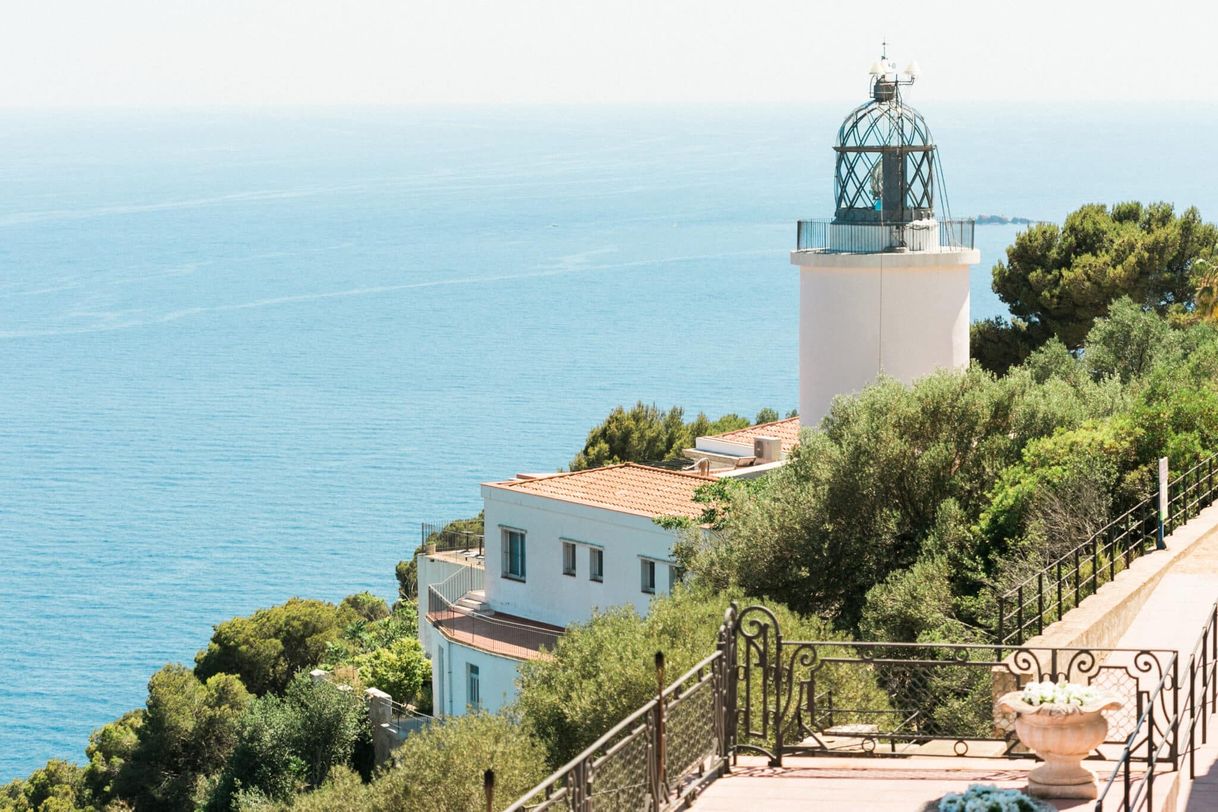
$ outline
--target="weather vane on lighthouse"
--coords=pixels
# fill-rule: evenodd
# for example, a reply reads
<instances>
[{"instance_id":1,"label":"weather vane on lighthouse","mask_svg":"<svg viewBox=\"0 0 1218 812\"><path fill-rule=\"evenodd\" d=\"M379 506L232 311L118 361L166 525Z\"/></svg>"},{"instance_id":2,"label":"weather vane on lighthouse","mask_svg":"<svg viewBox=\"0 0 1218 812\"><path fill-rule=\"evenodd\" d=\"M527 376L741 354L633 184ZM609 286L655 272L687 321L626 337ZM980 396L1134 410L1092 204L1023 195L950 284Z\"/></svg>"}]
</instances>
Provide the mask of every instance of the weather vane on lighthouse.
<instances>
[{"instance_id":1,"label":"weather vane on lighthouse","mask_svg":"<svg viewBox=\"0 0 1218 812\"><path fill-rule=\"evenodd\" d=\"M850 112L840 126L835 144L834 215L831 220L800 220L792 263L800 267L800 414L804 425L818 425L836 396L857 392L883 374L908 383L943 368L963 369L969 362L969 266L981 260L973 245L973 222L936 218L936 203L947 209L938 151L924 116L902 100L902 89L914 84L921 72L915 61L901 71L888 55L885 38L880 59L870 67L870 99Z\"/></svg>"}]
</instances>

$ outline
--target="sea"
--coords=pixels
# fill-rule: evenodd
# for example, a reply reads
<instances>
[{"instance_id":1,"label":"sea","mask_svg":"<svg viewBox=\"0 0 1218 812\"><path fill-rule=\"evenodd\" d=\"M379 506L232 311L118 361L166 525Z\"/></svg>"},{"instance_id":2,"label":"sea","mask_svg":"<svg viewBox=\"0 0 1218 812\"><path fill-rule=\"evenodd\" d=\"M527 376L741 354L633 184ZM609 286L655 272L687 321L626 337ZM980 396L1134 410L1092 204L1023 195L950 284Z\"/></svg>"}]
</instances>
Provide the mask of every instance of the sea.
<instances>
[{"instance_id":1,"label":"sea","mask_svg":"<svg viewBox=\"0 0 1218 812\"><path fill-rule=\"evenodd\" d=\"M363 589L393 599L394 565L418 546L420 525L477 513L480 482L564 466L612 406L642 401L715 415L797 407L797 274L788 261L797 219L832 215L833 138L849 105L722 106L0 111L0 784L57 757L81 762L90 731L143 702L148 677L166 662L189 663L219 621L297 596L334 600ZM1218 177L1210 157L1218 110L1194 105L1012 105L922 103L940 149L951 216L992 214L1054 221L1085 202L1168 200L1218 218ZM972 274L972 317L1002 315L1007 307L990 291L990 269L1022 226L978 226L982 262Z\"/></svg>"}]
</instances>

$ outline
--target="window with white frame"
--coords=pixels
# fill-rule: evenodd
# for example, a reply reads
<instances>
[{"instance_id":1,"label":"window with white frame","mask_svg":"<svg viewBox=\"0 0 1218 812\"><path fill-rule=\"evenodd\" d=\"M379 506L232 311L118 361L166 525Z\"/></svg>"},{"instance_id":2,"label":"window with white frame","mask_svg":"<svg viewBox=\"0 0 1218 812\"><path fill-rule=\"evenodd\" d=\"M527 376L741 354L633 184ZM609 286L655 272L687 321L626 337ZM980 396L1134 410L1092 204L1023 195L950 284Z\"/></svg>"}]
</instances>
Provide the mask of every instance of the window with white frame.
<instances>
[{"instance_id":1,"label":"window with white frame","mask_svg":"<svg viewBox=\"0 0 1218 812\"><path fill-rule=\"evenodd\" d=\"M577 575L576 552L576 544L564 541L562 544L562 571L564 575L573 576Z\"/></svg>"},{"instance_id":2,"label":"window with white frame","mask_svg":"<svg viewBox=\"0 0 1218 812\"><path fill-rule=\"evenodd\" d=\"M656 561L648 559L641 559L641 588L644 593L652 594L655 592L656 580Z\"/></svg>"},{"instance_id":3,"label":"window with white frame","mask_svg":"<svg viewBox=\"0 0 1218 812\"><path fill-rule=\"evenodd\" d=\"M467 666L467 705L472 709L476 710L481 708L480 683L480 675L479 668L476 664L469 663Z\"/></svg>"},{"instance_id":4,"label":"window with white frame","mask_svg":"<svg viewBox=\"0 0 1218 812\"><path fill-rule=\"evenodd\" d=\"M603 581L604 571L604 560L603 549L595 547L589 547L589 580L599 582Z\"/></svg>"},{"instance_id":5,"label":"window with white frame","mask_svg":"<svg viewBox=\"0 0 1218 812\"><path fill-rule=\"evenodd\" d=\"M503 528L502 532L503 540L503 558L502 573L503 577L523 581L526 577L525 532L520 530L509 528Z\"/></svg>"}]
</instances>

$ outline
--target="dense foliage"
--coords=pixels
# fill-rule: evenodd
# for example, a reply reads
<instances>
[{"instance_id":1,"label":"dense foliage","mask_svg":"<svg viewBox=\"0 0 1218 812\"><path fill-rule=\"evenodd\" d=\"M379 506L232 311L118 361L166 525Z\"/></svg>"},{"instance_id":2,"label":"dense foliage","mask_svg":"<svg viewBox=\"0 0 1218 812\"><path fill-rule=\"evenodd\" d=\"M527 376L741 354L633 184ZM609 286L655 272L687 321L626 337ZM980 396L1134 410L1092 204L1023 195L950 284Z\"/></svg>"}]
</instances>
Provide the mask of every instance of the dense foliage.
<instances>
[{"instance_id":1,"label":"dense foliage","mask_svg":"<svg viewBox=\"0 0 1218 812\"><path fill-rule=\"evenodd\" d=\"M987 369L1000 372L1024 359L1034 348L1055 337L1072 350L1081 348L1096 319L1105 316L1111 303L1125 296L1146 309L1186 320L1192 317L1199 291L1211 288L1204 283L1218 249L1218 227L1203 222L1197 210L1191 208L1178 215L1167 203L1142 204L1134 202L1109 207L1089 203L1068 215L1063 225L1037 223L1021 233L1007 250L1007 259L993 268L993 289L1009 307L1015 320L996 319L973 326L972 353Z\"/></svg>"},{"instance_id":2,"label":"dense foliage","mask_svg":"<svg viewBox=\"0 0 1218 812\"><path fill-rule=\"evenodd\" d=\"M364 617L349 605L336 606L322 601L294 598L282 605L258 611L248 617L237 617L216 626L208 647L196 656L195 674L201 679L220 673L236 674L253 693L282 692L297 671L316 666L322 659L330 644L338 640L344 627Z\"/></svg>"},{"instance_id":3,"label":"dense foliage","mask_svg":"<svg viewBox=\"0 0 1218 812\"><path fill-rule=\"evenodd\" d=\"M301 796L291 808L295 812L345 812L356 809L374 812L441 812L483 809L483 774L486 769L494 769L496 778L496 797L503 800L503 806L528 791L546 776L543 750L526 729L507 716L475 713L438 722L408 739L396 752L396 766L377 776L371 784L362 785L350 774L343 775L317 793Z\"/></svg>"},{"instance_id":4,"label":"dense foliage","mask_svg":"<svg viewBox=\"0 0 1218 812\"><path fill-rule=\"evenodd\" d=\"M694 420L685 422L683 408L674 407L665 412L653 404L649 405L640 401L628 410L622 406L615 407L603 422L590 431L583 448L569 465L572 471L625 462L653 463L680 458L686 448L693 447L697 437L730 431L748 426L752 421L735 414L727 414L713 421L700 412ZM766 407L758 414L756 422L769 422L778 419L778 412Z\"/></svg>"},{"instance_id":5,"label":"dense foliage","mask_svg":"<svg viewBox=\"0 0 1218 812\"><path fill-rule=\"evenodd\" d=\"M688 532L677 551L687 568L705 583L721 588L736 587L786 603L799 612L826 614L839 628L878 639L967 641L992 625L994 592L1067 546L1081 543L1119 509L1150 491L1154 460L1165 453L1177 470L1218 446L1218 333L1206 323L1179 328L1128 300L1120 300L1094 325L1081 359L1053 339L1001 378L975 367L964 374L941 372L910 387L883 380L854 397L839 400L817 432L807 432L788 465L770 477L715 489L714 533Z\"/></svg>"}]
</instances>

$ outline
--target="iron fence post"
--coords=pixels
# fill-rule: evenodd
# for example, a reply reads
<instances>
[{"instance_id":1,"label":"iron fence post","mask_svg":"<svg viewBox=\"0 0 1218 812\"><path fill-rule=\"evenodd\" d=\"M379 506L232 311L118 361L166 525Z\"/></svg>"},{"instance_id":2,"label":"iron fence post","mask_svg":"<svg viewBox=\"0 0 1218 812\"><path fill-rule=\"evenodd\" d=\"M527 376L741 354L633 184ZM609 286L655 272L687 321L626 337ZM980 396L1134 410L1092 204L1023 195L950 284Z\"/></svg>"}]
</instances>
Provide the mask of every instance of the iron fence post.
<instances>
[{"instance_id":1,"label":"iron fence post","mask_svg":"<svg viewBox=\"0 0 1218 812\"><path fill-rule=\"evenodd\" d=\"M1038 617L1038 635L1043 634L1044 628L1044 585L1043 570L1037 574L1037 591L1038 605L1037 609Z\"/></svg>"},{"instance_id":2,"label":"iron fence post","mask_svg":"<svg viewBox=\"0 0 1218 812\"><path fill-rule=\"evenodd\" d=\"M1196 676L1196 661L1195 656L1190 657L1189 670L1189 696L1188 700L1189 718L1189 774L1190 780L1195 778L1196 722L1195 688Z\"/></svg>"},{"instance_id":3,"label":"iron fence post","mask_svg":"<svg viewBox=\"0 0 1218 812\"><path fill-rule=\"evenodd\" d=\"M666 752L665 710L664 705L665 660L663 651L657 651L655 657L655 665L657 688L656 700L655 745L653 749L654 765L653 809L657 812L661 811L663 798L666 794Z\"/></svg>"},{"instance_id":4,"label":"iron fence post","mask_svg":"<svg viewBox=\"0 0 1218 812\"><path fill-rule=\"evenodd\" d=\"M1000 596L998 600L997 638L998 645L997 654L997 658L1001 660L1002 652L1002 645L1005 641L1004 636L1005 606L1005 596Z\"/></svg>"},{"instance_id":5,"label":"iron fence post","mask_svg":"<svg viewBox=\"0 0 1218 812\"><path fill-rule=\"evenodd\" d=\"M784 740L782 712L783 683L782 652L782 632L775 622L774 670L774 707L773 711L774 731L774 754L770 766L782 767Z\"/></svg>"},{"instance_id":6,"label":"iron fence post","mask_svg":"<svg viewBox=\"0 0 1218 812\"><path fill-rule=\"evenodd\" d=\"M1147 790L1147 808L1153 811L1153 784L1155 764L1154 732L1155 728L1154 715L1154 705L1152 701L1148 707L1147 752L1147 772L1145 777ZM1128 797L1126 803L1128 804Z\"/></svg>"},{"instance_id":7,"label":"iron fence post","mask_svg":"<svg viewBox=\"0 0 1218 812\"><path fill-rule=\"evenodd\" d=\"M1023 635L1024 625L1024 609L1023 586L1018 586L1016 601L1017 622L1016 635L1016 639L1013 641L1015 645L1022 645L1024 639Z\"/></svg>"}]
</instances>

